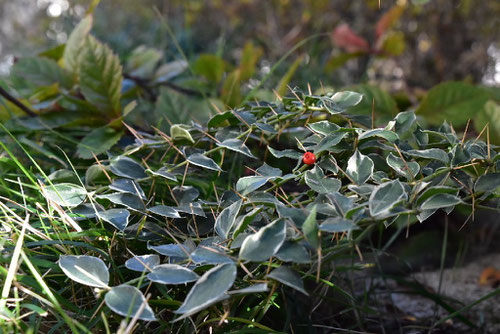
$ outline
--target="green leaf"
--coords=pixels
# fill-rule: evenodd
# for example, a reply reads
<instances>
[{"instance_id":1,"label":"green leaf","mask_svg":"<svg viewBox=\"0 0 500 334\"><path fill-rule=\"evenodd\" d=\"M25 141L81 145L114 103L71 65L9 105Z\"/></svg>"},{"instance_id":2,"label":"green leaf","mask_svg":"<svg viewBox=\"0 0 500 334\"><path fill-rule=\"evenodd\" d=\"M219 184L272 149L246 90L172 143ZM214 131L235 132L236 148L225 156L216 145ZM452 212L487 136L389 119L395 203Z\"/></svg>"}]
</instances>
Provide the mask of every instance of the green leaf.
<instances>
[{"instance_id":1,"label":"green leaf","mask_svg":"<svg viewBox=\"0 0 500 334\"><path fill-rule=\"evenodd\" d=\"M301 263L310 263L311 259L308 252L302 245L297 242L285 241L276 254L276 257L282 261L286 262Z\"/></svg>"},{"instance_id":2,"label":"green leaf","mask_svg":"<svg viewBox=\"0 0 500 334\"><path fill-rule=\"evenodd\" d=\"M88 37L82 50L79 71L79 82L81 91L87 100L97 107L105 114L115 117L121 116L121 103L120 105L122 82L122 68L118 57L113 53L109 47L101 43L94 38Z\"/></svg>"},{"instance_id":3,"label":"green leaf","mask_svg":"<svg viewBox=\"0 0 500 334\"><path fill-rule=\"evenodd\" d=\"M198 153L194 153L187 157L187 161L197 166L211 170L218 171L222 171L222 170L217 164L214 160L202 154Z\"/></svg>"},{"instance_id":4,"label":"green leaf","mask_svg":"<svg viewBox=\"0 0 500 334\"><path fill-rule=\"evenodd\" d=\"M337 132L335 131L341 128L336 124L326 120L322 121L313 123L310 123L307 125L312 131L326 136L332 133Z\"/></svg>"},{"instance_id":5,"label":"green leaf","mask_svg":"<svg viewBox=\"0 0 500 334\"><path fill-rule=\"evenodd\" d=\"M417 109L416 113L425 117L430 122L437 125L446 120L452 121L455 126L460 126L465 125L468 120L474 118L475 115L482 110L490 95L483 89L464 82L445 82L434 87L429 91L424 99Z\"/></svg>"},{"instance_id":6,"label":"green leaf","mask_svg":"<svg viewBox=\"0 0 500 334\"><path fill-rule=\"evenodd\" d=\"M391 143L394 143L399 140L399 136L394 132L384 129L375 129L367 131L366 131L359 135L358 139L361 140L372 137L379 137L385 139Z\"/></svg>"},{"instance_id":7,"label":"green leaf","mask_svg":"<svg viewBox=\"0 0 500 334\"><path fill-rule=\"evenodd\" d=\"M359 229L359 227L351 221L342 217L333 217L326 219L319 227L320 230L323 231L330 233L341 233Z\"/></svg>"},{"instance_id":8,"label":"green leaf","mask_svg":"<svg viewBox=\"0 0 500 334\"><path fill-rule=\"evenodd\" d=\"M236 277L237 272L236 265L228 263L213 268L204 273L202 277L195 284L188 294L182 305L174 312L183 315L175 320L176 321L180 320L200 311L213 304L221 300L226 298L226 293L232 286Z\"/></svg>"},{"instance_id":9,"label":"green leaf","mask_svg":"<svg viewBox=\"0 0 500 334\"><path fill-rule=\"evenodd\" d=\"M173 140L178 140L185 139L192 143L194 143L194 141L191 135L187 129L181 124L175 124L170 127L170 134Z\"/></svg>"},{"instance_id":10,"label":"green leaf","mask_svg":"<svg viewBox=\"0 0 500 334\"><path fill-rule=\"evenodd\" d=\"M227 293L228 295L243 294L255 294L261 292L267 292L268 288L266 283L261 283L259 284L251 285L251 286L241 289L228 291Z\"/></svg>"},{"instance_id":11,"label":"green leaf","mask_svg":"<svg viewBox=\"0 0 500 334\"><path fill-rule=\"evenodd\" d=\"M312 246L317 249L320 245L320 241L318 233L319 232L318 227L318 225L316 219L316 204L311 210L308 216L304 222L302 226L302 231L306 239L311 245Z\"/></svg>"},{"instance_id":12,"label":"green leaf","mask_svg":"<svg viewBox=\"0 0 500 334\"><path fill-rule=\"evenodd\" d=\"M98 212L98 217L108 223L112 225L116 228L123 232L126 227L127 227L129 221L130 213L128 210L122 209L109 209L109 210Z\"/></svg>"},{"instance_id":13,"label":"green leaf","mask_svg":"<svg viewBox=\"0 0 500 334\"><path fill-rule=\"evenodd\" d=\"M155 251L162 255L172 257L185 258L189 258L189 254L192 252L186 247L188 246L177 244L164 244L166 245L152 246L148 245L148 249L154 250Z\"/></svg>"},{"instance_id":14,"label":"green leaf","mask_svg":"<svg viewBox=\"0 0 500 334\"><path fill-rule=\"evenodd\" d=\"M369 206L370 214L375 217L379 216L383 216L390 213L391 209L395 206L402 200L406 198L406 194L405 190L403 186L399 180L395 180L393 181L387 182L380 185L376 186L369 199Z\"/></svg>"},{"instance_id":15,"label":"green leaf","mask_svg":"<svg viewBox=\"0 0 500 334\"><path fill-rule=\"evenodd\" d=\"M161 87L159 95L155 105L155 112L151 120L156 123L159 118L165 119L164 125L168 128L170 124L190 124L192 120L202 123L209 120L211 113L211 101L187 95L173 90L166 87Z\"/></svg>"},{"instance_id":16,"label":"green leaf","mask_svg":"<svg viewBox=\"0 0 500 334\"><path fill-rule=\"evenodd\" d=\"M373 175L374 163L368 156L361 154L357 149L352 157L349 158L347 167L346 172L349 177L357 184L360 185L364 183Z\"/></svg>"},{"instance_id":17,"label":"green leaf","mask_svg":"<svg viewBox=\"0 0 500 334\"><path fill-rule=\"evenodd\" d=\"M146 208L141 198L133 194L127 193L110 193L112 194L97 195L98 198L106 199L117 205L122 205L126 207L135 211L143 212Z\"/></svg>"},{"instance_id":18,"label":"green leaf","mask_svg":"<svg viewBox=\"0 0 500 334\"><path fill-rule=\"evenodd\" d=\"M128 259L125 263L125 267L130 270L141 272L145 270L150 271L152 271L154 267L160 264L160 258L158 255L154 254L149 254L147 255L135 256L132 258Z\"/></svg>"},{"instance_id":19,"label":"green leaf","mask_svg":"<svg viewBox=\"0 0 500 334\"><path fill-rule=\"evenodd\" d=\"M396 121L395 128L396 133L400 136L404 134L408 131L409 131L412 126L415 123L416 119L415 113L412 109L411 111L401 112L393 119Z\"/></svg>"},{"instance_id":20,"label":"green leaf","mask_svg":"<svg viewBox=\"0 0 500 334\"><path fill-rule=\"evenodd\" d=\"M445 208L453 206L462 202L461 199L456 196L449 194L444 193L440 193L432 196L426 200L424 201L420 207L421 210L430 210L442 208Z\"/></svg>"},{"instance_id":21,"label":"green leaf","mask_svg":"<svg viewBox=\"0 0 500 334\"><path fill-rule=\"evenodd\" d=\"M376 115L390 116L392 120L392 118L398 111L397 105L395 101L388 93L377 86L362 84L364 85L358 85L352 88L355 91L363 95L363 100L356 106L349 108L349 113L355 114L366 115L370 115L371 118L372 110Z\"/></svg>"},{"instance_id":22,"label":"green leaf","mask_svg":"<svg viewBox=\"0 0 500 334\"><path fill-rule=\"evenodd\" d=\"M141 312L137 317L142 320L149 321L156 321L156 319L153 311L147 302L140 290L135 287L128 285L121 285L113 287L109 292L107 292L104 299L107 306L113 311L121 316L134 318L143 305L143 308Z\"/></svg>"},{"instance_id":23,"label":"green leaf","mask_svg":"<svg viewBox=\"0 0 500 334\"><path fill-rule=\"evenodd\" d=\"M450 160L448 154L444 151L440 149L434 148L430 148L432 149L418 150L412 150L404 151L404 153L414 157L418 157L427 159L436 160L440 161L446 164L448 164Z\"/></svg>"},{"instance_id":24,"label":"green leaf","mask_svg":"<svg viewBox=\"0 0 500 334\"><path fill-rule=\"evenodd\" d=\"M133 50L127 60L126 65L127 73L134 77L147 78L151 77L158 63L163 57L163 53L157 49L151 48L141 45Z\"/></svg>"},{"instance_id":25,"label":"green leaf","mask_svg":"<svg viewBox=\"0 0 500 334\"><path fill-rule=\"evenodd\" d=\"M152 171L148 170L151 174L155 176L159 176L172 181L177 182L177 179L175 174L169 172L167 168L166 167L162 167L156 171Z\"/></svg>"},{"instance_id":26,"label":"green leaf","mask_svg":"<svg viewBox=\"0 0 500 334\"><path fill-rule=\"evenodd\" d=\"M21 77L30 82L30 84L41 86L49 86L57 82L60 86L69 89L73 86L73 79L69 73L58 65L54 60L46 58L21 58L13 65L11 74Z\"/></svg>"},{"instance_id":27,"label":"green leaf","mask_svg":"<svg viewBox=\"0 0 500 334\"><path fill-rule=\"evenodd\" d=\"M107 288L109 281L109 273L107 268L103 261L96 257L83 255L79 256L67 256L61 255L58 262L59 266L68 277L77 282L88 286L100 288Z\"/></svg>"},{"instance_id":28,"label":"green leaf","mask_svg":"<svg viewBox=\"0 0 500 334\"><path fill-rule=\"evenodd\" d=\"M315 191L319 193L329 193L336 192L340 189L342 184L340 180L332 178L326 177L321 169L317 165L311 170L306 171L305 176L305 181L308 186Z\"/></svg>"},{"instance_id":29,"label":"green leaf","mask_svg":"<svg viewBox=\"0 0 500 334\"><path fill-rule=\"evenodd\" d=\"M355 106L359 104L363 98L363 95L356 92L348 91L344 91L342 92L338 92L334 94L331 98L327 97L322 97L321 100L324 106L330 113L334 115L336 114L345 112L349 108Z\"/></svg>"},{"instance_id":30,"label":"green leaf","mask_svg":"<svg viewBox=\"0 0 500 334\"><path fill-rule=\"evenodd\" d=\"M268 277L288 286L308 296L308 294L305 290L301 277L299 276L297 272L287 267L282 265L272 271L267 277Z\"/></svg>"},{"instance_id":31,"label":"green leaf","mask_svg":"<svg viewBox=\"0 0 500 334\"><path fill-rule=\"evenodd\" d=\"M387 164L399 174L409 179L415 178L419 172L421 166L416 162L406 161L406 166L404 160L399 157L395 156L393 153L389 153L386 159ZM405 167L408 166L408 169Z\"/></svg>"},{"instance_id":32,"label":"green leaf","mask_svg":"<svg viewBox=\"0 0 500 334\"><path fill-rule=\"evenodd\" d=\"M489 100L484 106L484 108L478 112L474 119L474 127L479 134L488 123L489 127L490 142L491 142L499 146L500 142L500 105L493 100Z\"/></svg>"},{"instance_id":33,"label":"green leaf","mask_svg":"<svg viewBox=\"0 0 500 334\"><path fill-rule=\"evenodd\" d=\"M105 152L115 145L119 141L123 134L123 131L116 131L115 129L108 127L102 127L93 130L86 135L78 144L77 149L77 154L80 158L85 159L93 159L92 152L97 156Z\"/></svg>"},{"instance_id":34,"label":"green leaf","mask_svg":"<svg viewBox=\"0 0 500 334\"><path fill-rule=\"evenodd\" d=\"M275 255L285 240L286 234L286 225L284 219L279 219L261 228L258 232L248 236L243 242L239 254L239 258L243 260L248 260L256 262L264 261Z\"/></svg>"},{"instance_id":35,"label":"green leaf","mask_svg":"<svg viewBox=\"0 0 500 334\"><path fill-rule=\"evenodd\" d=\"M279 158L288 158L295 159L297 160L302 159L303 154L299 152L292 149L286 149L281 151L271 148L273 147L268 146L267 147L269 151L274 157Z\"/></svg>"},{"instance_id":36,"label":"green leaf","mask_svg":"<svg viewBox=\"0 0 500 334\"><path fill-rule=\"evenodd\" d=\"M243 216L238 217L238 218L234 226L234 231L232 235L232 239L235 240L247 227L263 209L262 207L256 207L251 211L247 213ZM232 247L234 244L234 240L231 245Z\"/></svg>"},{"instance_id":37,"label":"green leaf","mask_svg":"<svg viewBox=\"0 0 500 334\"><path fill-rule=\"evenodd\" d=\"M322 152L325 151L331 151L331 149L341 141L347 134L346 132L335 132L327 135L317 144L313 152L317 155Z\"/></svg>"},{"instance_id":38,"label":"green leaf","mask_svg":"<svg viewBox=\"0 0 500 334\"><path fill-rule=\"evenodd\" d=\"M416 204L421 204L426 200L432 196L438 194L442 193L449 194L457 195L458 191L458 189L452 187L444 186L434 186L424 190L417 199Z\"/></svg>"},{"instance_id":39,"label":"green leaf","mask_svg":"<svg viewBox=\"0 0 500 334\"><path fill-rule=\"evenodd\" d=\"M225 63L223 59L215 55L209 54L201 54L198 58L193 65L193 69L196 73L201 75L205 77L206 79L215 83L219 83L223 76L225 67Z\"/></svg>"},{"instance_id":40,"label":"green leaf","mask_svg":"<svg viewBox=\"0 0 500 334\"><path fill-rule=\"evenodd\" d=\"M199 245L197 249L191 254L191 258L195 264L204 265L210 264L211 265L215 265L227 263L234 263L230 257L225 254L224 249L214 244L207 246L203 245Z\"/></svg>"},{"instance_id":41,"label":"green leaf","mask_svg":"<svg viewBox=\"0 0 500 334\"><path fill-rule=\"evenodd\" d=\"M476 192L488 192L499 193L500 189L500 173L492 173L490 174L486 174L479 177L476 182L474 186L475 193Z\"/></svg>"},{"instance_id":42,"label":"green leaf","mask_svg":"<svg viewBox=\"0 0 500 334\"><path fill-rule=\"evenodd\" d=\"M87 195L87 191L83 187L76 185L68 183L61 183L45 187L45 191L48 199L54 202L63 207L75 207L81 204L85 199Z\"/></svg>"},{"instance_id":43,"label":"green leaf","mask_svg":"<svg viewBox=\"0 0 500 334\"><path fill-rule=\"evenodd\" d=\"M128 157L124 156L118 156L111 159L110 164L110 170L116 175L132 179L141 179L147 177L144 168L138 163L132 159Z\"/></svg>"},{"instance_id":44,"label":"green leaf","mask_svg":"<svg viewBox=\"0 0 500 334\"><path fill-rule=\"evenodd\" d=\"M147 200L143 190L137 182L131 179L115 179L109 186L110 189L113 190L120 192L133 194L143 199L143 200Z\"/></svg>"},{"instance_id":45,"label":"green leaf","mask_svg":"<svg viewBox=\"0 0 500 334\"><path fill-rule=\"evenodd\" d=\"M254 159L256 159L256 157L252 154L250 150L244 143L244 142L238 139L226 139L221 143L217 143L217 146L223 147L228 149L242 154Z\"/></svg>"},{"instance_id":46,"label":"green leaf","mask_svg":"<svg viewBox=\"0 0 500 334\"><path fill-rule=\"evenodd\" d=\"M92 15L88 15L83 19L79 23L74 29L69 36L64 49L63 58L63 67L76 75L79 71L79 66L80 58L83 46L92 26Z\"/></svg>"},{"instance_id":47,"label":"green leaf","mask_svg":"<svg viewBox=\"0 0 500 334\"><path fill-rule=\"evenodd\" d=\"M215 230L219 236L223 238L223 239L227 239L230 231L231 231L235 223L236 217L240 210L242 204L242 200L238 200L222 211L217 218L215 224Z\"/></svg>"},{"instance_id":48,"label":"green leaf","mask_svg":"<svg viewBox=\"0 0 500 334\"><path fill-rule=\"evenodd\" d=\"M243 177L239 179L238 180L236 184L236 191L242 195L245 196L250 193L258 189L264 185L271 179L274 179L270 177L260 176L249 176L247 177Z\"/></svg>"},{"instance_id":49,"label":"green leaf","mask_svg":"<svg viewBox=\"0 0 500 334\"><path fill-rule=\"evenodd\" d=\"M175 60L162 65L155 71L154 78L155 82L160 83L167 82L183 73L188 67L188 63L183 60Z\"/></svg>"},{"instance_id":50,"label":"green leaf","mask_svg":"<svg viewBox=\"0 0 500 334\"><path fill-rule=\"evenodd\" d=\"M175 208L163 205L159 205L149 208L148 210L153 213L167 218L181 218L181 217L178 212Z\"/></svg>"},{"instance_id":51,"label":"green leaf","mask_svg":"<svg viewBox=\"0 0 500 334\"><path fill-rule=\"evenodd\" d=\"M198 280L199 277L196 273L189 269L176 264L162 264L154 267L152 271L147 275L147 278L152 281L157 283L175 285L180 284L184 284Z\"/></svg>"}]
</instances>

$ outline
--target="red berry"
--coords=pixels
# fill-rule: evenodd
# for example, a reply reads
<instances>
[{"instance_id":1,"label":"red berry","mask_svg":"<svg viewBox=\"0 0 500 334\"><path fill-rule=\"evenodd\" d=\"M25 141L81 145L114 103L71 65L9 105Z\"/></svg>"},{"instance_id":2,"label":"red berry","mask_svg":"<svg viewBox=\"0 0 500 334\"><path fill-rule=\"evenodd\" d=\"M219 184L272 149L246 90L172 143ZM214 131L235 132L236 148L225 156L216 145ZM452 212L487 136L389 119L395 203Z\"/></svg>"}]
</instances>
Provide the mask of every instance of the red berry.
<instances>
[{"instance_id":1,"label":"red berry","mask_svg":"<svg viewBox=\"0 0 500 334\"><path fill-rule=\"evenodd\" d=\"M303 160L304 164L311 165L313 165L316 161L316 157L314 153L310 152L305 152L303 156Z\"/></svg>"}]
</instances>

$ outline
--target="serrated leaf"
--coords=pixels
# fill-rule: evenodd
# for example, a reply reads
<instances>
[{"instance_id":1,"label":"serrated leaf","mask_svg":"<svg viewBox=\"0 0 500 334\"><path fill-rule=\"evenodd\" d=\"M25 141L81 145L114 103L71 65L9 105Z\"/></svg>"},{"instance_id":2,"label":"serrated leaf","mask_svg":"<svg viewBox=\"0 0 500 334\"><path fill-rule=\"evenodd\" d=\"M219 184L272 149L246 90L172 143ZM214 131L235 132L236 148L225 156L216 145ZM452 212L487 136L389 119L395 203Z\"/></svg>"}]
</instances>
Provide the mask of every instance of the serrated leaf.
<instances>
[{"instance_id":1,"label":"serrated leaf","mask_svg":"<svg viewBox=\"0 0 500 334\"><path fill-rule=\"evenodd\" d=\"M94 38L88 37L81 51L79 71L79 78L80 90L87 100L104 112L108 114L117 117L121 115L121 106L120 101L121 97L122 77L122 68L118 57L113 53L109 47L99 42Z\"/></svg>"},{"instance_id":2,"label":"serrated leaf","mask_svg":"<svg viewBox=\"0 0 500 334\"><path fill-rule=\"evenodd\" d=\"M148 255L135 256L132 258L128 259L125 263L125 267L131 270L135 271L142 272L145 270L149 271L153 270L154 267L160 264L160 258L158 255L154 254L150 254Z\"/></svg>"},{"instance_id":3,"label":"serrated leaf","mask_svg":"<svg viewBox=\"0 0 500 334\"><path fill-rule=\"evenodd\" d=\"M291 269L287 267L282 265L272 271L267 277L268 277L286 285L308 296L308 294L305 290L302 280L298 273Z\"/></svg>"},{"instance_id":4,"label":"serrated leaf","mask_svg":"<svg viewBox=\"0 0 500 334\"><path fill-rule=\"evenodd\" d=\"M61 255L58 262L59 266L68 277L77 282L85 285L100 288L107 288L109 281L109 273L107 268L103 261L96 257L83 255L79 256L67 256Z\"/></svg>"},{"instance_id":5,"label":"serrated leaf","mask_svg":"<svg viewBox=\"0 0 500 334\"><path fill-rule=\"evenodd\" d=\"M387 182L375 187L375 188L369 199L369 206L370 214L375 217L384 215L389 213L393 207L406 197L406 193L403 186L399 180L393 180L395 181Z\"/></svg>"},{"instance_id":6,"label":"serrated leaf","mask_svg":"<svg viewBox=\"0 0 500 334\"><path fill-rule=\"evenodd\" d=\"M202 154L198 153L194 153L187 157L187 161L191 162L190 163L203 168L216 171L222 171L222 170L217 164L214 160Z\"/></svg>"},{"instance_id":7,"label":"serrated leaf","mask_svg":"<svg viewBox=\"0 0 500 334\"><path fill-rule=\"evenodd\" d=\"M147 274L147 278L152 281L157 283L174 285L179 284L184 284L198 280L199 276L191 270L182 266L175 264L162 264L154 267L152 271Z\"/></svg>"},{"instance_id":8,"label":"serrated leaf","mask_svg":"<svg viewBox=\"0 0 500 334\"><path fill-rule=\"evenodd\" d=\"M236 265L228 263L214 267L203 274L203 276L197 281L188 294L182 305L174 312L183 315L175 320L176 321L180 320L206 308L214 303L226 298L226 293L232 286L235 280L237 272Z\"/></svg>"},{"instance_id":9,"label":"serrated leaf","mask_svg":"<svg viewBox=\"0 0 500 334\"><path fill-rule=\"evenodd\" d=\"M374 163L368 156L361 154L357 149L352 157L349 158L347 167L346 172L351 179L357 184L360 185L364 183L373 175Z\"/></svg>"},{"instance_id":10,"label":"serrated leaf","mask_svg":"<svg viewBox=\"0 0 500 334\"><path fill-rule=\"evenodd\" d=\"M258 232L248 236L244 241L241 247L239 255L240 259L258 262L267 260L277 252L285 240L286 234L286 225L284 219L279 219L261 228Z\"/></svg>"},{"instance_id":11,"label":"serrated leaf","mask_svg":"<svg viewBox=\"0 0 500 334\"><path fill-rule=\"evenodd\" d=\"M87 195L87 191L83 187L76 185L68 183L61 183L59 184L51 185L46 187L45 191L47 198L61 206L66 207L75 207L81 204L85 199Z\"/></svg>"},{"instance_id":12,"label":"serrated leaf","mask_svg":"<svg viewBox=\"0 0 500 334\"><path fill-rule=\"evenodd\" d=\"M332 178L326 177L321 169L317 165L311 170L306 171L305 176L305 181L308 186L315 191L321 194L324 193L329 193L336 192L340 189L342 184L340 180Z\"/></svg>"},{"instance_id":13,"label":"serrated leaf","mask_svg":"<svg viewBox=\"0 0 500 334\"><path fill-rule=\"evenodd\" d=\"M110 209L109 210L98 212L97 216L101 219L110 224L121 231L123 231L127 226L129 221L130 213L127 209Z\"/></svg>"},{"instance_id":14,"label":"serrated leaf","mask_svg":"<svg viewBox=\"0 0 500 334\"><path fill-rule=\"evenodd\" d=\"M70 34L67 41L64 49L63 58L63 66L68 70L76 75L78 72L80 55L81 55L82 48L89 33L92 26L92 15L88 15L83 19L82 19Z\"/></svg>"},{"instance_id":15,"label":"serrated leaf","mask_svg":"<svg viewBox=\"0 0 500 334\"><path fill-rule=\"evenodd\" d=\"M97 156L105 152L111 148L119 141L123 134L123 131L116 131L115 129L108 127L102 127L93 130L86 135L78 144L77 149L77 154L80 158L85 159L94 159L94 154Z\"/></svg>"},{"instance_id":16,"label":"serrated leaf","mask_svg":"<svg viewBox=\"0 0 500 334\"><path fill-rule=\"evenodd\" d=\"M12 68L12 75L21 77L28 81L31 84L39 86L49 86L55 83L59 84L59 86L68 89L72 87L74 81L70 74L64 69L59 66L54 60L46 58L36 57L31 58L21 58L16 62Z\"/></svg>"},{"instance_id":17,"label":"serrated leaf","mask_svg":"<svg viewBox=\"0 0 500 334\"><path fill-rule=\"evenodd\" d=\"M423 202L420 207L421 210L433 210L435 209L451 207L460 203L462 203L461 199L454 195L444 193L440 193L432 196Z\"/></svg>"},{"instance_id":18,"label":"serrated leaf","mask_svg":"<svg viewBox=\"0 0 500 334\"><path fill-rule=\"evenodd\" d=\"M482 110L490 95L482 88L463 82L445 82L435 86L429 91L424 99L416 110L417 114L425 116L428 121L438 125L446 119L452 121L454 125L458 126L465 125L468 120L474 118L475 115Z\"/></svg>"},{"instance_id":19,"label":"serrated leaf","mask_svg":"<svg viewBox=\"0 0 500 334\"><path fill-rule=\"evenodd\" d=\"M217 143L217 146L223 147L228 149L242 154L254 159L256 159L256 157L252 154L250 150L244 143L244 142L238 139L227 139L220 143Z\"/></svg>"},{"instance_id":20,"label":"serrated leaf","mask_svg":"<svg viewBox=\"0 0 500 334\"><path fill-rule=\"evenodd\" d=\"M128 157L124 156L120 156L113 158L110 162L110 170L116 175L132 179L141 179L147 177L144 168L138 163L132 159Z\"/></svg>"},{"instance_id":21,"label":"serrated leaf","mask_svg":"<svg viewBox=\"0 0 500 334\"><path fill-rule=\"evenodd\" d=\"M240 210L242 204L242 200L238 200L222 211L217 218L215 224L215 230L219 236L224 239L228 239L229 232L231 231L235 223L236 217Z\"/></svg>"},{"instance_id":22,"label":"serrated leaf","mask_svg":"<svg viewBox=\"0 0 500 334\"><path fill-rule=\"evenodd\" d=\"M128 285L114 286L109 292L107 292L104 299L107 306L113 311L121 316L133 318L138 313L143 305L142 312L138 315L138 319L149 321L156 321L156 319L153 311L147 302L140 290L135 287Z\"/></svg>"}]
</instances>

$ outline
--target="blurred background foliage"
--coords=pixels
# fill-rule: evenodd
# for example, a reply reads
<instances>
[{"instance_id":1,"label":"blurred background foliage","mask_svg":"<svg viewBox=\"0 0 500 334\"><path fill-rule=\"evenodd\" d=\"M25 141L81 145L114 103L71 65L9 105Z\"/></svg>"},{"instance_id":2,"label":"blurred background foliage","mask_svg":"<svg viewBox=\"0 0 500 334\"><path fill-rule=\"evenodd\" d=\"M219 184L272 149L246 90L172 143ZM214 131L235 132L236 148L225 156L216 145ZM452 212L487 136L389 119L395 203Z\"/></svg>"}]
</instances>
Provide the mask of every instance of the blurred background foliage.
<instances>
[{"instance_id":1,"label":"blurred background foliage","mask_svg":"<svg viewBox=\"0 0 500 334\"><path fill-rule=\"evenodd\" d=\"M295 58L288 59L290 65L302 54L293 82L308 82L317 87L320 81L341 86L370 80L392 90L420 88L427 89L442 81L459 80L494 85L500 83L500 49L498 38L500 15L500 3L496 1L450 0L415 1L375 0L356 1L344 0L210 0L108 0L101 3L95 13L94 35L111 46L122 58L126 58L137 45L144 45L162 50L166 59L179 59L179 54L159 17L163 17L173 31L178 42L190 59L204 53L217 54L232 64L238 63L249 40L262 54L259 60L259 70L265 71L294 45L307 37L320 33L326 35L312 40L301 48ZM14 57L29 54L66 41L70 31L85 14L90 0L0 0L0 72L6 73ZM343 36L335 38L334 31L342 26L350 30L351 36L344 29ZM359 38L368 44L366 48L353 39ZM287 66L283 66L279 73L285 75Z\"/></svg>"},{"instance_id":2,"label":"blurred background foliage","mask_svg":"<svg viewBox=\"0 0 500 334\"><path fill-rule=\"evenodd\" d=\"M94 13L92 34L117 53L124 67L123 102L127 103L139 97L138 110L127 118L139 124L169 127L166 120L182 123L194 118L202 122L211 113L255 99L271 100L289 93L292 86L317 91L346 87L363 93L366 99L356 108L360 114L371 115L372 107L381 124L398 113L414 106L430 125L440 123L445 119L454 121L453 125L463 129L468 119L474 119L475 132L479 133L486 124L490 124L492 141L500 142L500 95L500 46L498 35L500 24L500 2L465 0L336 0L208 0L107 0L100 3ZM0 0L0 75L12 72L25 79L30 76L30 62L18 65L17 71L11 71L17 58L33 55L66 42L71 31L97 1L85 0ZM41 102L39 91L28 90L11 76L8 86L27 102ZM53 104L49 108L61 108Z\"/></svg>"}]
</instances>

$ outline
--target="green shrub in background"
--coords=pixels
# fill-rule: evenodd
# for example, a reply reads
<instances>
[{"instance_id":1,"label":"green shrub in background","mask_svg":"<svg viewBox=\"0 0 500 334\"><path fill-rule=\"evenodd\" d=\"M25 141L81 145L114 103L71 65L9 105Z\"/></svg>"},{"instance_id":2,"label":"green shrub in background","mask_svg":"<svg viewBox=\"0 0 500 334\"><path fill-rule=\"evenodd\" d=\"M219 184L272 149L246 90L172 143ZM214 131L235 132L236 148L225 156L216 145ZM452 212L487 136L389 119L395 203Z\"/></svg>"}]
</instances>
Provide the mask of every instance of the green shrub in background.
<instances>
[{"instance_id":1,"label":"green shrub in background","mask_svg":"<svg viewBox=\"0 0 500 334\"><path fill-rule=\"evenodd\" d=\"M496 202L500 194L500 155L491 141L493 129L486 126L481 139L458 134L445 118L457 119L461 126L474 117L476 126L487 117L497 117L493 95L484 89L460 83L445 83L430 91L415 111L399 112L398 105L390 95L369 85L356 87L361 93L350 91L312 93L295 89L275 102L256 101L246 102L239 84L252 76L258 52L250 50L237 67L229 70L221 59L203 54L192 64L177 62L159 65L160 55L151 49L138 49L125 65L126 75L113 52L90 35L91 19L90 15L77 26L64 47L45 53L43 57L19 60L10 81L20 95L28 98L21 103L41 116L29 118L14 117L3 126L1 183L4 262L9 268L1 267L3 285L0 320L4 330L41 331L52 325L55 330L79 332L110 331L176 331L213 330L221 333L239 329L257 332L289 331L304 323L290 303L311 294L310 282L329 288L342 297L337 301L357 317L360 312L354 292L345 289L337 273L366 270L365 266L354 254L364 247L366 240L378 230L424 223L436 211L452 212L457 207L473 215L475 210ZM127 123L127 117L141 118L144 112L156 109L166 127ZM170 81L190 67L199 82L189 86ZM438 121L442 125L433 130L421 125L416 115L427 115L428 122ZM2 110L14 116L23 111L6 102ZM213 99L219 97L225 103L239 107L224 111ZM316 161L303 160L304 152L313 152ZM23 164L25 153L32 163Z\"/></svg>"}]
</instances>

